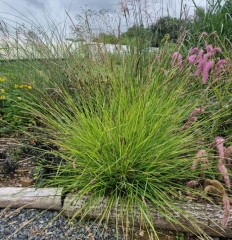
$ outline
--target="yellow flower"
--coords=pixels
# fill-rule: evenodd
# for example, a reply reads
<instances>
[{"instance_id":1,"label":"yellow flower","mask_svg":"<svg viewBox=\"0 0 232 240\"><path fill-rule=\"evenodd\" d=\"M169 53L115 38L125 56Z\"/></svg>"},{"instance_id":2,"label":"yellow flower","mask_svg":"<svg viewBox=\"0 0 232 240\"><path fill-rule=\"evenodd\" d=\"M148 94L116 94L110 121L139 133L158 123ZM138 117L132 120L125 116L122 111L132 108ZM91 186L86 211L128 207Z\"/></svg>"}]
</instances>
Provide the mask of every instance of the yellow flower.
<instances>
[{"instance_id":1,"label":"yellow flower","mask_svg":"<svg viewBox=\"0 0 232 240\"><path fill-rule=\"evenodd\" d=\"M32 86L28 84L15 84L14 88L15 87L16 90L18 88L22 89L22 88L31 90L32 88Z\"/></svg>"},{"instance_id":2,"label":"yellow flower","mask_svg":"<svg viewBox=\"0 0 232 240\"><path fill-rule=\"evenodd\" d=\"M2 100L6 99L6 96L2 95L0 95L0 100Z\"/></svg>"},{"instance_id":3,"label":"yellow flower","mask_svg":"<svg viewBox=\"0 0 232 240\"><path fill-rule=\"evenodd\" d=\"M0 77L0 82L3 82L7 79L5 77Z\"/></svg>"},{"instance_id":4,"label":"yellow flower","mask_svg":"<svg viewBox=\"0 0 232 240\"><path fill-rule=\"evenodd\" d=\"M1 94L2 93L5 93L5 89L0 89Z\"/></svg>"}]
</instances>

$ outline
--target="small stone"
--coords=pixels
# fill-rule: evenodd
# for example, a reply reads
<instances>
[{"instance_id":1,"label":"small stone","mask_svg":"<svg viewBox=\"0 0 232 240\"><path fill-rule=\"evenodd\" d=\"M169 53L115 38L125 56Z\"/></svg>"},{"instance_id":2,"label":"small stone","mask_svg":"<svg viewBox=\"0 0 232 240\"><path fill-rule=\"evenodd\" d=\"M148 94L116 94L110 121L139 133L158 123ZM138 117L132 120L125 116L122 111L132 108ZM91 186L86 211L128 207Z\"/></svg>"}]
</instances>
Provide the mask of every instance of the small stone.
<instances>
[{"instance_id":1,"label":"small stone","mask_svg":"<svg viewBox=\"0 0 232 240\"><path fill-rule=\"evenodd\" d=\"M140 231L139 236L142 237L144 236L144 231L142 231L144 230Z\"/></svg>"},{"instance_id":2,"label":"small stone","mask_svg":"<svg viewBox=\"0 0 232 240\"><path fill-rule=\"evenodd\" d=\"M22 187L28 187L33 185L34 181L33 179L27 177L23 177L22 179L21 177L21 183Z\"/></svg>"}]
</instances>

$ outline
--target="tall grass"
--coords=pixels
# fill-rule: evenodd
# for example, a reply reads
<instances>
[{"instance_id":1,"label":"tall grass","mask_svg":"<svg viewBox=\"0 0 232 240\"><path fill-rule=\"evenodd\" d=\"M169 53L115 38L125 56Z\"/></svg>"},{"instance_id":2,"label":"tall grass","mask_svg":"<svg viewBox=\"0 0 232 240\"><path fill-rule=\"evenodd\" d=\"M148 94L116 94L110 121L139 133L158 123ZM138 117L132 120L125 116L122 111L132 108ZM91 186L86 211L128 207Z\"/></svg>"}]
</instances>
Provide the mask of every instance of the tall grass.
<instances>
[{"instance_id":1,"label":"tall grass","mask_svg":"<svg viewBox=\"0 0 232 240\"><path fill-rule=\"evenodd\" d=\"M111 209L118 200L124 202L132 212L133 207L138 205L144 220L148 214L148 210L142 201L143 197L155 206L162 214L168 217L167 210L171 207L172 197L178 198L177 193L184 190L186 179L190 180L197 177L197 172L189 172L199 139L193 128L186 131L179 131L188 115L199 102L191 103L184 99L182 84L173 83L169 83L165 86L160 87L160 75L153 75L152 81L138 87L133 78L129 79L125 72L127 68L126 64L109 76L111 84L106 92L105 83L95 89L94 99L80 98L83 109L65 89L59 88L59 95L64 102L56 102L46 94L46 105L41 99L33 99L33 102L26 101L27 110L38 118L53 137L52 143L59 147L60 152L55 152L66 161L65 166L59 167L55 176L47 177L48 185L63 186L66 192L77 190L76 197L80 198L86 195L92 194L91 202L96 202L100 197L109 196L108 208L102 214L107 217Z\"/></svg>"},{"instance_id":2,"label":"tall grass","mask_svg":"<svg viewBox=\"0 0 232 240\"><path fill-rule=\"evenodd\" d=\"M194 0L192 1L195 6L195 11L196 15L192 25L192 27L191 31L195 33L195 36L199 36L202 32L205 32L209 34L215 32L219 35L221 40L226 42L227 46L229 46L232 41L232 37L231 33L232 29L232 25L231 0L227 0L225 1L219 0L213 1L207 0L207 8L206 10L196 5L198 4ZM194 41L194 39L191 40Z\"/></svg>"},{"instance_id":3,"label":"tall grass","mask_svg":"<svg viewBox=\"0 0 232 240\"><path fill-rule=\"evenodd\" d=\"M27 134L54 146L58 149L48 153L61 160L54 164L43 159L44 167L52 169L45 177L44 185L53 186L62 186L65 194L73 191L77 200L90 196L88 200L81 210L83 216L88 215L91 208L97 205L102 197L106 197L107 205L98 220L108 222L112 209L117 209L116 226L134 227L135 207L139 213L139 221L144 228L158 239L157 233L150 212L150 207L154 208L171 223L181 225L171 211L175 211L185 219L190 216L174 205L175 201L184 201L186 195L191 194L205 197L203 193L187 187L187 182L197 180L203 182L207 178L218 178L218 173L212 168L206 170L203 178L201 170L191 171L197 150L209 148L213 153L211 145L216 131L212 127L219 118L212 111L215 101L214 88L220 89L221 85L217 83L212 83L213 88L204 87L199 79L193 77L193 68L184 59L182 67L175 64L171 65L171 56L174 50L180 52L184 47L180 39L178 45L170 44L168 39L164 39L158 52L148 52L140 38L133 49L123 54L119 51L113 54L108 53L99 44L94 54L88 44L83 44L80 51L71 51L67 45L61 45L64 52L61 59L57 57L59 49L52 39L62 42L57 28L52 28L53 37L46 32L32 36L29 43L40 57L38 61L20 61L19 65L23 70L15 74L11 84L31 84L32 88L26 92L22 89L18 92L20 99L12 97L24 117L31 116L37 124ZM195 108L206 107L206 113L197 121L192 121L189 127L184 127ZM207 236L198 224L198 220L189 218L197 235L207 240ZM29 58L34 55L23 43L20 47L22 54L26 54ZM230 96L229 90L224 92L224 84L221 91L226 97ZM93 33L88 27L88 37ZM213 167L217 161L211 160Z\"/></svg>"}]
</instances>

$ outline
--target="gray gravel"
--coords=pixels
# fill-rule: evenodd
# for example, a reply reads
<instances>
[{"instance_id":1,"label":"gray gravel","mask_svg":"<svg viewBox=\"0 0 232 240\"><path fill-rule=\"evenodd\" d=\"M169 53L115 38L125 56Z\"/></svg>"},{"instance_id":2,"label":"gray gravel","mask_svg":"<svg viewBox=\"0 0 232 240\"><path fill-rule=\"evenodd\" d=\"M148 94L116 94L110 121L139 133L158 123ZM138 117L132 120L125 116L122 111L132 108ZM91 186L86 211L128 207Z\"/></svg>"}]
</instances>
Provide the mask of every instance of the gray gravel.
<instances>
[{"instance_id":1,"label":"gray gravel","mask_svg":"<svg viewBox=\"0 0 232 240\"><path fill-rule=\"evenodd\" d=\"M95 223L91 221L86 222L82 223L74 222L68 223L68 219L55 211L49 211L30 209L0 209L0 240L63 240L61 239L70 240L124 240L123 236L119 233L118 237L115 229L111 227L107 229L103 226L99 226ZM229 238L213 238L213 240L229 240Z\"/></svg>"},{"instance_id":2,"label":"gray gravel","mask_svg":"<svg viewBox=\"0 0 232 240\"><path fill-rule=\"evenodd\" d=\"M55 211L46 211L30 209L23 209L19 210L9 209L0 209L0 239L3 240L7 239L12 240L47 240L45 239L54 240L64 239L69 240L102 240L106 239L109 240L113 240L117 239L116 230L112 228L108 228L105 232L103 226L99 227L91 221L83 223L73 222L68 224L67 218L59 214ZM123 240L123 236L119 236L119 240ZM57 218L55 220L51 222L53 218Z\"/></svg>"}]
</instances>

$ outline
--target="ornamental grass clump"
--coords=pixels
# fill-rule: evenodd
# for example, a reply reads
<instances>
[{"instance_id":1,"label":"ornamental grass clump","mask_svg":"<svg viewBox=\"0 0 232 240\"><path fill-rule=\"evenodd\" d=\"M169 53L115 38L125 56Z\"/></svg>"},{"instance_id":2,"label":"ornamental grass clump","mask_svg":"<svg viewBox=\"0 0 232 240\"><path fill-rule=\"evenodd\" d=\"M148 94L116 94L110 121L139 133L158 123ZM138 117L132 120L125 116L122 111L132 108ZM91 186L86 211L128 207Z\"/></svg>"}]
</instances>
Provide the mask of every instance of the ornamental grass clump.
<instances>
[{"instance_id":1,"label":"ornamental grass clump","mask_svg":"<svg viewBox=\"0 0 232 240\"><path fill-rule=\"evenodd\" d=\"M22 113L26 116L33 116L36 122L36 127L29 134L39 133L39 140L44 137L46 143L56 147L53 151L44 150L58 159L57 165L49 164L53 169L43 176L43 185L63 187L65 195L71 192L75 195L74 201L85 201L81 208L74 215L82 219L87 216L91 218L91 210L100 205L104 197L106 205L99 212L98 221L108 223L111 219L111 212L115 213L114 221L117 227L122 226L126 231L138 223L140 227L149 232L151 237L158 239L155 222L150 212L154 209L171 224L180 226L187 231L193 232L204 239L208 238L201 227L208 223L201 222L176 205L176 201L185 201L188 195L202 195L197 188L188 188L190 182L205 180L212 173L209 169L214 160L209 161L204 150L209 146L205 142L211 137L212 131L211 123L218 117L204 119L204 113L208 114L207 101L203 102L202 88L196 88L192 78L193 74L191 67L187 67L180 51L175 51L170 65L170 47L167 41L167 48L160 49L158 55L154 52L148 53L142 44L123 54L108 54L97 47L97 54L92 53L87 41L83 55L77 52L71 52L64 44L64 56L60 59L53 52L55 48L47 35L43 35L46 41L34 37L30 39L40 55L41 59L33 64L31 60L27 66L33 66L28 73L22 75L23 82L17 83L15 90L20 90L20 86L26 86L27 90L32 86L30 80L34 81L33 86L23 97L18 104ZM199 50L200 59L212 50L209 46L206 51ZM201 158L197 160L201 166L191 169L196 157ZM190 63L194 63L197 57L191 57ZM197 150L202 151L196 156ZM22 53L30 54L27 50ZM218 67L224 65L218 63Z\"/></svg>"},{"instance_id":2,"label":"ornamental grass clump","mask_svg":"<svg viewBox=\"0 0 232 240\"><path fill-rule=\"evenodd\" d=\"M198 191L187 187L186 182L200 177L201 170L191 171L192 163L202 135L198 130L205 120L193 121L189 127L183 130L184 125L193 111L199 107L199 98L187 98L185 89L190 79L188 76L164 77L163 69L159 69L153 61L147 67L149 71L145 74L135 75L134 69L138 66L138 61L132 61L135 56L126 56L121 58L122 64L113 68L109 65L96 62L92 62L90 72L97 69L99 74L104 73L103 78L108 81L97 81L94 86L94 95L80 94L79 89L71 93L63 85L59 85L52 79L58 98L54 98L40 89L33 88L36 94L28 94L24 101L24 111L34 115L42 127L41 131L51 136L50 142L58 147L59 151L54 151L54 154L60 156L66 163L56 167L56 174L46 176L46 184L50 186L57 186L64 187L64 193L75 192L75 200L80 200L89 195L81 211L81 217L91 214L91 209L97 206L102 197L106 198L106 207L101 211L98 221L110 220L111 212L116 209L116 225L127 229L137 222L157 239L156 228L150 214L150 208L154 208L168 221L188 229L188 227L179 222L172 211L176 212L189 222L199 234L204 234L202 229L198 227L197 220L176 206L174 202L178 200L184 200L184 195L189 191ZM79 216L80 212L75 213Z\"/></svg>"}]
</instances>

